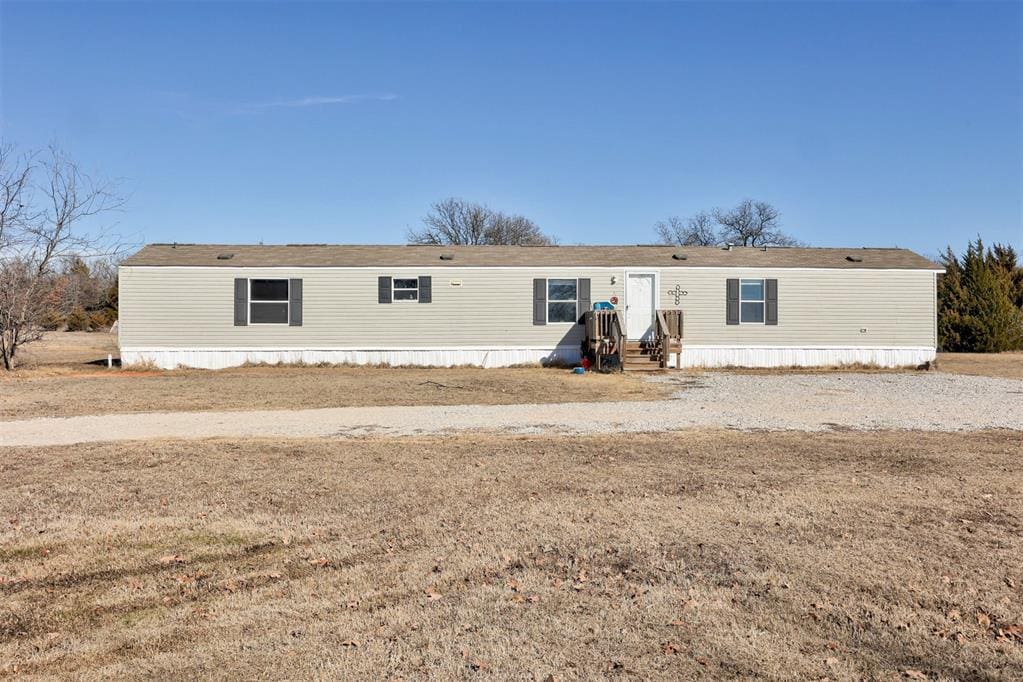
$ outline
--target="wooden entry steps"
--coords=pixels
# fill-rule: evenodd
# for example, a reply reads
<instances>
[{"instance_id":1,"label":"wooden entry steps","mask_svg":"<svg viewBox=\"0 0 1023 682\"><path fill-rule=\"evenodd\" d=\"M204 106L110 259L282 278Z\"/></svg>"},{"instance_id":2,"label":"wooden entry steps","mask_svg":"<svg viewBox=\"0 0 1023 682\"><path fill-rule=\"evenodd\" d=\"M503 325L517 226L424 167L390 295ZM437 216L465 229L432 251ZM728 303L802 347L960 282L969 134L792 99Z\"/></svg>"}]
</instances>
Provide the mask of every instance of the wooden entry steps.
<instances>
[{"instance_id":1,"label":"wooden entry steps","mask_svg":"<svg viewBox=\"0 0 1023 682\"><path fill-rule=\"evenodd\" d=\"M627 341L625 332L626 320L622 310L601 308L584 312L585 337L582 346L583 353L595 361L595 368L599 371L606 366L617 367L625 371L654 371L667 369L672 354L682 354L683 326L683 311L679 309L655 309L654 330L647 341Z\"/></svg>"},{"instance_id":2,"label":"wooden entry steps","mask_svg":"<svg viewBox=\"0 0 1023 682\"><path fill-rule=\"evenodd\" d=\"M658 371L663 369L661 365L660 350L654 342L626 341L623 366L624 371Z\"/></svg>"}]
</instances>

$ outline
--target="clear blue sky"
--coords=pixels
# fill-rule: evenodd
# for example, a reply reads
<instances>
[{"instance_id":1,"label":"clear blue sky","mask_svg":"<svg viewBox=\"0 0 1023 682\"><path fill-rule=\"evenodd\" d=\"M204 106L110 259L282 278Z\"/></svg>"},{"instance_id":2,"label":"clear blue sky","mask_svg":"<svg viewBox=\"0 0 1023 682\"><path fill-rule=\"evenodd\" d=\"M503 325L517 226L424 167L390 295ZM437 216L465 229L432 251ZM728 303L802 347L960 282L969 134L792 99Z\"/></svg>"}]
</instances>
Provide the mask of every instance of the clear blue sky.
<instances>
[{"instance_id":1,"label":"clear blue sky","mask_svg":"<svg viewBox=\"0 0 1023 682\"><path fill-rule=\"evenodd\" d=\"M88 168L126 179L129 207L118 219L121 230L148 241L402 243L407 226L416 225L432 201L455 195L528 216L566 243L652 242L654 221L752 197L772 201L782 212L786 230L814 245L903 245L931 255L948 243L958 247L977 234L1023 247L1023 7L1020 3L492 4L85 4L4 3L0 4L1 136L26 148L57 141Z\"/></svg>"}]
</instances>

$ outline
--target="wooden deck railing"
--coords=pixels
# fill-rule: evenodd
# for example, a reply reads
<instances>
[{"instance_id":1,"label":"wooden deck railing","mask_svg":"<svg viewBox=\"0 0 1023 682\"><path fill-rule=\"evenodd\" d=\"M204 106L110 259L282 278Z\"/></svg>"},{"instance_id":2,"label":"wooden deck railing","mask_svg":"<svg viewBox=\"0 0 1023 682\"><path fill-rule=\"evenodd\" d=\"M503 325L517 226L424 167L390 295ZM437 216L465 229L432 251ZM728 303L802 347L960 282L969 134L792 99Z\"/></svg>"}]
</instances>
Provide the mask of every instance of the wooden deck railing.
<instances>
[{"instance_id":1,"label":"wooden deck railing","mask_svg":"<svg viewBox=\"0 0 1023 682\"><path fill-rule=\"evenodd\" d=\"M596 310L586 311L584 315L585 339L586 350L594 354L596 362L596 369L601 370L604 356L617 355L620 367L624 364L625 342L625 326L621 311L613 310Z\"/></svg>"},{"instance_id":2,"label":"wooden deck railing","mask_svg":"<svg viewBox=\"0 0 1023 682\"><path fill-rule=\"evenodd\" d=\"M660 365L663 370L667 368L673 348L677 343L676 351L681 359L683 331L683 311L676 309L657 309L656 314L657 323L656 336L659 352Z\"/></svg>"},{"instance_id":3,"label":"wooden deck railing","mask_svg":"<svg viewBox=\"0 0 1023 682\"><path fill-rule=\"evenodd\" d=\"M584 351L592 354L596 361L596 369L601 369L606 356L617 356L619 365L624 368L626 347L625 320L620 310L591 310L584 314L585 339ZM656 346L653 350L661 368L667 369L672 351L681 354L683 334L683 311L676 309L659 309L655 311L656 318L653 339Z\"/></svg>"}]
</instances>

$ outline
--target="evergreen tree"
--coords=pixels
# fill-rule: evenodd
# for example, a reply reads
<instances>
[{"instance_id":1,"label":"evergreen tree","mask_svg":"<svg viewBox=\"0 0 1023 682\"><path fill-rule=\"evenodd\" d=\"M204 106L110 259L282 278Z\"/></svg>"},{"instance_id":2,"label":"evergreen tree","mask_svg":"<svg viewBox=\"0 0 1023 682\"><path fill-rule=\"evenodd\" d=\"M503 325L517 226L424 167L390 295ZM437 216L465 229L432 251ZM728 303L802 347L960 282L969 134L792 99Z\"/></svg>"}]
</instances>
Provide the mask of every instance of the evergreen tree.
<instances>
[{"instance_id":1,"label":"evergreen tree","mask_svg":"<svg viewBox=\"0 0 1023 682\"><path fill-rule=\"evenodd\" d=\"M1023 348L1023 312L1015 299L1020 293L1017 288L1023 276L1014 250L1010 247L999 245L986 251L980 237L975 242L971 242L962 258L958 259L949 247L941 259L948 270L939 283L939 342L943 350L965 352L999 352Z\"/></svg>"},{"instance_id":2,"label":"evergreen tree","mask_svg":"<svg viewBox=\"0 0 1023 682\"><path fill-rule=\"evenodd\" d=\"M960 332L963 326L962 317L965 295L962 282L962 270L957 257L950 245L941 257L941 263L946 269L945 274L939 277L937 286L938 306L938 340L940 349L947 352L964 352L964 343Z\"/></svg>"},{"instance_id":3,"label":"evergreen tree","mask_svg":"<svg viewBox=\"0 0 1023 682\"><path fill-rule=\"evenodd\" d=\"M1019 261L1015 249L1009 245L996 244L992 248L991 254L997 267L1001 269L1005 276L1009 279L1010 287L1010 295L1014 305L1019 308L1023 309L1023 266Z\"/></svg>"}]
</instances>

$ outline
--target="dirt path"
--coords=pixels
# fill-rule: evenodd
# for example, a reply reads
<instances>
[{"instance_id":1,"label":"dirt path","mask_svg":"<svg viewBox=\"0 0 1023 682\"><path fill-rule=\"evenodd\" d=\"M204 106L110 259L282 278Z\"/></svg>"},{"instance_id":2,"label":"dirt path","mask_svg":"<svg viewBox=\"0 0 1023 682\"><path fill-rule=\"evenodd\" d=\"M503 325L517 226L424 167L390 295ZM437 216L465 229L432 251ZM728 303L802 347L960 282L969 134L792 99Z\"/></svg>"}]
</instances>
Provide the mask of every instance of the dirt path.
<instances>
[{"instance_id":1,"label":"dirt path","mask_svg":"<svg viewBox=\"0 0 1023 682\"><path fill-rule=\"evenodd\" d=\"M1023 430L1023 381L982 377L923 374L782 375L776 376L712 374L674 379L669 374L662 380L679 384L675 399L665 401L496 405L354 407L296 410L176 412L33 419L0 423L0 446L41 446L103 441L166 438L251 437L318 437L399 436L477 431L511 433L570 433L589 434L678 430L695 427L752 430L904 429L942 431L997 429Z\"/></svg>"}]
</instances>

